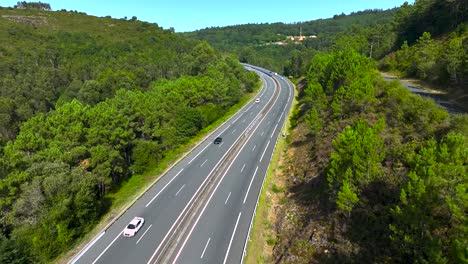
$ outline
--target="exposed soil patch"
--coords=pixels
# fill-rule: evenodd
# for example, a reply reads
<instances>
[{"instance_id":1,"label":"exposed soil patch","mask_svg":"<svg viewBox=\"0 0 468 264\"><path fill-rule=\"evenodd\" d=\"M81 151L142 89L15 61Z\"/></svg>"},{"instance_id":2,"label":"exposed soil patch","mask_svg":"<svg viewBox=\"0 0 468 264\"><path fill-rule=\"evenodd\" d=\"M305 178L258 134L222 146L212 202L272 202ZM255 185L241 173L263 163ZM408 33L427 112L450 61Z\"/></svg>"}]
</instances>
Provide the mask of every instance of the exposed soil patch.
<instances>
[{"instance_id":1,"label":"exposed soil patch","mask_svg":"<svg viewBox=\"0 0 468 264\"><path fill-rule=\"evenodd\" d=\"M43 16L32 15L30 16L25 16L7 15L2 15L2 17L16 22L28 25L36 26L40 25L47 24L47 18Z\"/></svg>"}]
</instances>

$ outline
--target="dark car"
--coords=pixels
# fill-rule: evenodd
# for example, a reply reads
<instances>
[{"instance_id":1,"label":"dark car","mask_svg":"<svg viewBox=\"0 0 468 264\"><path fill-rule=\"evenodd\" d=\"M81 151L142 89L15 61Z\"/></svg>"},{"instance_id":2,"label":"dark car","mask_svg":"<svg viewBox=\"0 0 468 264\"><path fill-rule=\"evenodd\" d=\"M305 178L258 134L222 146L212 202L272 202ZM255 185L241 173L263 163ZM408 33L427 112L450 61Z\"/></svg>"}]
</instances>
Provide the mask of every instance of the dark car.
<instances>
[{"instance_id":1,"label":"dark car","mask_svg":"<svg viewBox=\"0 0 468 264\"><path fill-rule=\"evenodd\" d=\"M217 137L216 139L215 137L214 144L220 144L222 142L222 138L221 137Z\"/></svg>"}]
</instances>

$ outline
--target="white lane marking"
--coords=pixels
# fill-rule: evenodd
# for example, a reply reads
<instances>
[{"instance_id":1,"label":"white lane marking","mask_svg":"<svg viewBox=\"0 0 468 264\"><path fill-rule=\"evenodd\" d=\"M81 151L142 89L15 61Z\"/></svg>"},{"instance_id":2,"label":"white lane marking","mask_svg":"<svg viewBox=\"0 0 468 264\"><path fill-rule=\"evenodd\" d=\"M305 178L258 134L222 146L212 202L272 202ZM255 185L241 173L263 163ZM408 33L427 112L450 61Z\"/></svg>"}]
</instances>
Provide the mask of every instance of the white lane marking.
<instances>
[{"instance_id":1,"label":"white lane marking","mask_svg":"<svg viewBox=\"0 0 468 264\"><path fill-rule=\"evenodd\" d=\"M242 123L245 123L246 119L244 119L243 118Z\"/></svg>"},{"instance_id":2,"label":"white lane marking","mask_svg":"<svg viewBox=\"0 0 468 264\"><path fill-rule=\"evenodd\" d=\"M200 258L203 259L203 257L208 246L211 238L209 238L205 246L201 256Z\"/></svg>"},{"instance_id":3,"label":"white lane marking","mask_svg":"<svg viewBox=\"0 0 468 264\"><path fill-rule=\"evenodd\" d=\"M265 131L262 131L261 136L263 136Z\"/></svg>"},{"instance_id":4,"label":"white lane marking","mask_svg":"<svg viewBox=\"0 0 468 264\"><path fill-rule=\"evenodd\" d=\"M218 146L218 149L223 143L225 142L221 142Z\"/></svg>"},{"instance_id":5,"label":"white lane marking","mask_svg":"<svg viewBox=\"0 0 468 264\"><path fill-rule=\"evenodd\" d=\"M248 112L253 105L252 103L244 112L244 113Z\"/></svg>"},{"instance_id":6,"label":"white lane marking","mask_svg":"<svg viewBox=\"0 0 468 264\"><path fill-rule=\"evenodd\" d=\"M89 249L90 248L105 234L105 231L103 231L90 243L85 247L83 251L78 254L69 264L73 264L77 262Z\"/></svg>"},{"instance_id":7,"label":"white lane marking","mask_svg":"<svg viewBox=\"0 0 468 264\"><path fill-rule=\"evenodd\" d=\"M249 139L252 137L253 133L252 133L247 140L247 142L243 144L241 149L236 155L231 163L225 171L215 188L212 192L210 196L195 222L173 261L175 264L186 244L198 222L206 209L216 191L234 162L242 151ZM182 211L182 212L175 221L163 239L152 255L147 263L150 264L157 254L165 241L174 228L177 223L186 210L205 183L209 178L207 176L195 193ZM227 151L221 158L208 175L211 175L216 168L234 146L235 144L241 138L238 138L230 147ZM243 133L247 132L248 127L242 132ZM275 104L279 97L278 96L273 104ZM262 122L266 116L265 115L260 122ZM255 132L258 127L258 125L254 131ZM269 103L272 99L270 97ZM266 108L266 105L263 107Z\"/></svg>"},{"instance_id":8,"label":"white lane marking","mask_svg":"<svg viewBox=\"0 0 468 264\"><path fill-rule=\"evenodd\" d=\"M234 124L243 114L242 112L238 117L233 120L231 124Z\"/></svg>"},{"instance_id":9,"label":"white lane marking","mask_svg":"<svg viewBox=\"0 0 468 264\"><path fill-rule=\"evenodd\" d=\"M261 162L268 147L270 143L270 140L269 140L266 147L265 148L263 153L259 162Z\"/></svg>"},{"instance_id":10,"label":"white lane marking","mask_svg":"<svg viewBox=\"0 0 468 264\"><path fill-rule=\"evenodd\" d=\"M185 186L185 183L178 191L175 195L176 197L180 192Z\"/></svg>"},{"instance_id":11,"label":"white lane marking","mask_svg":"<svg viewBox=\"0 0 468 264\"><path fill-rule=\"evenodd\" d=\"M253 112L251 112L250 115L253 115Z\"/></svg>"},{"instance_id":12,"label":"white lane marking","mask_svg":"<svg viewBox=\"0 0 468 264\"><path fill-rule=\"evenodd\" d=\"M243 203L244 205L248 196L249 192L250 189L256 174L258 169L258 166L257 166L255 171L249 184L249 186L246 193L245 197L243 201Z\"/></svg>"},{"instance_id":13,"label":"white lane marking","mask_svg":"<svg viewBox=\"0 0 468 264\"><path fill-rule=\"evenodd\" d=\"M242 173L246 165L244 162L242 169L241 168L241 173Z\"/></svg>"},{"instance_id":14,"label":"white lane marking","mask_svg":"<svg viewBox=\"0 0 468 264\"><path fill-rule=\"evenodd\" d=\"M277 127L278 127L278 123L275 125L275 129L274 127L273 132L270 138L272 138L275 132Z\"/></svg>"},{"instance_id":15,"label":"white lane marking","mask_svg":"<svg viewBox=\"0 0 468 264\"><path fill-rule=\"evenodd\" d=\"M94 262L91 263L94 264L102 257L102 256L112 245L119 237L123 232L123 229L114 239L101 253L94 261Z\"/></svg>"},{"instance_id":16,"label":"white lane marking","mask_svg":"<svg viewBox=\"0 0 468 264\"><path fill-rule=\"evenodd\" d=\"M162 191L164 191L167 186L184 170L184 168L182 168L166 185L156 194L157 195L153 197L150 202L147 203L145 207L147 207L160 195Z\"/></svg>"},{"instance_id":17,"label":"white lane marking","mask_svg":"<svg viewBox=\"0 0 468 264\"><path fill-rule=\"evenodd\" d=\"M230 241L225 257L223 263L224 264L226 263L228 256L232 243L234 237L239 221L241 214L241 212L240 212L235 225Z\"/></svg>"},{"instance_id":18,"label":"white lane marking","mask_svg":"<svg viewBox=\"0 0 468 264\"><path fill-rule=\"evenodd\" d=\"M230 192L227 197L225 201L225 203L226 205L230 197L231 193L232 192Z\"/></svg>"},{"instance_id":19,"label":"white lane marking","mask_svg":"<svg viewBox=\"0 0 468 264\"><path fill-rule=\"evenodd\" d=\"M234 163L235 162L250 138L251 138L253 134L250 135L250 136L236 155L232 161L226 169L224 173L219 180L213 191L203 207L189 232L184 241L172 263L175 264L178 258L183 250L193 231L197 225L207 207L217 190L220 185L223 181L228 172ZM158 248L151 258L148 264L151 262L155 255L158 250L159 252L159 246ZM204 182L200 185L199 189L203 186ZM232 147L231 145L231 148L227 151L229 152ZM170 232L172 231L172 227L169 231ZM220 159L221 161L224 157L224 156ZM213 168L213 170L215 169L217 165ZM208 176L205 180L205 182L208 178ZM198 191L198 189L195 194L195 196ZM174 224L178 221L178 218ZM186 210L184 209L182 213ZM212 173L210 172L209 176ZM164 237L163 242L165 239ZM190 200L189 203L191 202Z\"/></svg>"},{"instance_id":20,"label":"white lane marking","mask_svg":"<svg viewBox=\"0 0 468 264\"><path fill-rule=\"evenodd\" d=\"M231 125L230 123L226 128L219 133L219 135L223 134Z\"/></svg>"},{"instance_id":21,"label":"white lane marking","mask_svg":"<svg viewBox=\"0 0 468 264\"><path fill-rule=\"evenodd\" d=\"M279 119L278 118L278 123L280 121L284 113L284 111L283 111Z\"/></svg>"},{"instance_id":22,"label":"white lane marking","mask_svg":"<svg viewBox=\"0 0 468 264\"><path fill-rule=\"evenodd\" d=\"M190 160L188 164L191 164L204 150L211 144L209 144L203 148L195 157Z\"/></svg>"},{"instance_id":23,"label":"white lane marking","mask_svg":"<svg viewBox=\"0 0 468 264\"><path fill-rule=\"evenodd\" d=\"M209 160L207 159L200 165L200 167L204 167L202 166Z\"/></svg>"},{"instance_id":24,"label":"white lane marking","mask_svg":"<svg viewBox=\"0 0 468 264\"><path fill-rule=\"evenodd\" d=\"M152 226L152 223L147 229L138 240L136 243L137 245L139 243L141 239L142 239Z\"/></svg>"},{"instance_id":25,"label":"white lane marking","mask_svg":"<svg viewBox=\"0 0 468 264\"><path fill-rule=\"evenodd\" d=\"M255 150L256 146L255 144L252 150L253 152Z\"/></svg>"},{"instance_id":26,"label":"white lane marking","mask_svg":"<svg viewBox=\"0 0 468 264\"><path fill-rule=\"evenodd\" d=\"M192 202L210 177L205 177L205 178L192 197L186 205L162 240L146 264L150 264L156 256L159 251L174 228L179 221L182 216L191 204ZM185 245L193 230L197 224L203 213L210 201L217 189L232 165L246 144L245 142L238 154L234 158L219 181L198 217L192 228L175 258L174 263L175 263ZM240 136L229 148L213 168L208 175L211 175L217 167L234 146L237 141L240 140ZM247 130L246 128L243 133ZM156 260L157 261L158 257Z\"/></svg>"},{"instance_id":27,"label":"white lane marking","mask_svg":"<svg viewBox=\"0 0 468 264\"><path fill-rule=\"evenodd\" d=\"M236 132L236 129L235 129L230 133L233 134Z\"/></svg>"}]
</instances>

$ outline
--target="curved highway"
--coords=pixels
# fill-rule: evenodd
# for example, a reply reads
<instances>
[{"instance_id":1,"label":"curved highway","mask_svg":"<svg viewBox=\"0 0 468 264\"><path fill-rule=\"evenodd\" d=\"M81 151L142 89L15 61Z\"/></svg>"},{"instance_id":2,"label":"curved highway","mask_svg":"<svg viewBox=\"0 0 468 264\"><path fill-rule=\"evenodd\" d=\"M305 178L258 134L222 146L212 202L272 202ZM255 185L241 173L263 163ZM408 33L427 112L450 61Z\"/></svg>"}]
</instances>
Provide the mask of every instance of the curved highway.
<instances>
[{"instance_id":1,"label":"curved highway","mask_svg":"<svg viewBox=\"0 0 468 264\"><path fill-rule=\"evenodd\" d=\"M260 103L252 101L222 125L169 170L114 222L96 237L70 262L73 263L238 263L242 262L255 209L271 157L294 96L293 87L288 80L265 69L248 65L244 65L247 70L255 71L261 78L264 86L258 96ZM134 237L123 237L122 231L134 216L139 216L145 219L144 225ZM213 144L215 137L222 137L222 143L217 145Z\"/></svg>"}]
</instances>

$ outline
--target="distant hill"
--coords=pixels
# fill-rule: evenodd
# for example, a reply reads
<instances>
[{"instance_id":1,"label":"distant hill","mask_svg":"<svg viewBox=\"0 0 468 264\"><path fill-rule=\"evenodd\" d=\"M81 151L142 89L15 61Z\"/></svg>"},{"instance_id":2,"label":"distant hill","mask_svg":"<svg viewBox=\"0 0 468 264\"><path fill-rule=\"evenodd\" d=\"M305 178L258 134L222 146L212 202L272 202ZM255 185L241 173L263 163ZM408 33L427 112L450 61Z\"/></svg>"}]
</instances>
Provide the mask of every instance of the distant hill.
<instances>
[{"instance_id":1,"label":"distant hill","mask_svg":"<svg viewBox=\"0 0 468 264\"><path fill-rule=\"evenodd\" d=\"M328 51L345 35L365 35L365 53L370 54L370 43L378 36L378 43L372 52L374 57L380 57L391 48L391 25L398 8L386 10L369 10L354 12L348 15L342 14L336 15L332 18L287 24L283 23L251 24L222 27L213 27L186 33L181 33L185 36L196 39L205 40L218 49L225 52L232 52L238 55L241 61L266 67L285 74L297 76L306 72L305 63L311 58L315 51ZM287 36L313 36L301 41L289 41ZM302 61L299 69L291 69L291 63L298 63L297 57ZM287 45L278 45L278 42L286 42ZM374 32L370 32L367 28L375 28Z\"/></svg>"},{"instance_id":2,"label":"distant hill","mask_svg":"<svg viewBox=\"0 0 468 264\"><path fill-rule=\"evenodd\" d=\"M388 23L392 21L397 10L397 8L386 10L369 10L354 12L348 15L342 14L336 15L332 18L314 20L310 21L287 24L288 23L281 23L251 24L222 27L215 27L207 28L183 34L189 37L206 40L213 46L226 51L239 49L249 45L262 45L281 40L285 40L285 36L299 36L301 32L305 36L316 35L318 41L322 42L323 47L331 45L331 41L336 37L336 34L341 34L355 26L360 26L365 27Z\"/></svg>"},{"instance_id":3,"label":"distant hill","mask_svg":"<svg viewBox=\"0 0 468 264\"><path fill-rule=\"evenodd\" d=\"M0 263L50 263L73 247L98 224L103 216L125 203L159 174L148 175L148 171L163 168L173 161L182 150L178 150L219 119L248 96L259 84L257 74L247 71L233 56L224 56L204 41L188 39L170 30L164 30L155 24L138 21L135 16L131 20L93 17L74 11L52 11L6 8L0 8L0 128L0 230ZM132 180L131 190L121 186Z\"/></svg>"},{"instance_id":4,"label":"distant hill","mask_svg":"<svg viewBox=\"0 0 468 264\"><path fill-rule=\"evenodd\" d=\"M395 31L397 38L395 42L395 52L390 53L381 61L380 66L382 70L396 72L399 76L416 78L437 86L441 89L448 92L450 98L458 102L460 106L467 108L468 100L468 1L464 0L445 1L427 0L421 0L412 5L404 4L399 10L395 18Z\"/></svg>"},{"instance_id":5,"label":"distant hill","mask_svg":"<svg viewBox=\"0 0 468 264\"><path fill-rule=\"evenodd\" d=\"M193 74L191 65L187 65L187 59L199 41L187 39L168 30L164 30L157 25L139 21L135 18L130 20L94 17L74 11L46 11L6 8L0 8L0 40L2 44L0 48L0 113L7 117L0 119L0 137L7 140L15 137L20 123L39 113L43 113L51 110L59 99L67 101L76 98L85 103L94 104L112 96L117 87L132 89L147 89L152 81L162 78L174 79L183 75ZM89 85L94 85L97 91L94 95L84 92Z\"/></svg>"}]
</instances>

